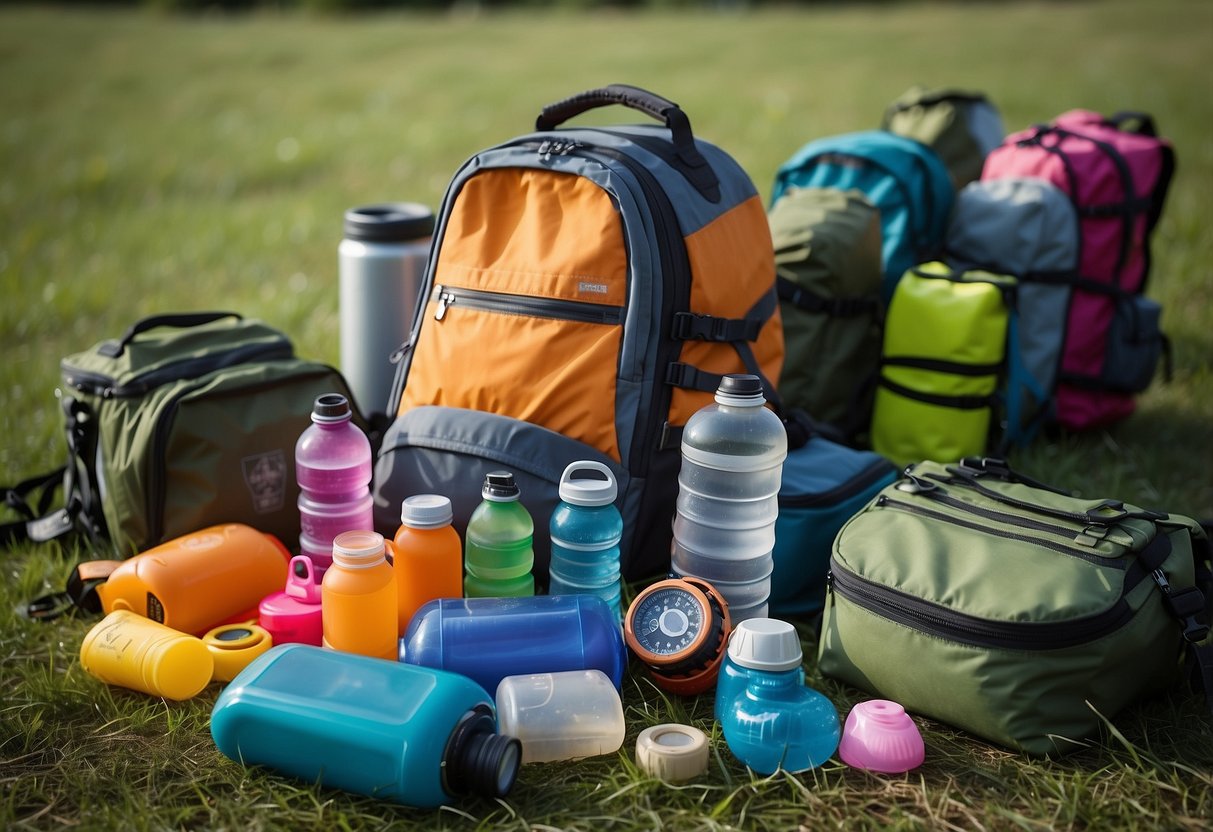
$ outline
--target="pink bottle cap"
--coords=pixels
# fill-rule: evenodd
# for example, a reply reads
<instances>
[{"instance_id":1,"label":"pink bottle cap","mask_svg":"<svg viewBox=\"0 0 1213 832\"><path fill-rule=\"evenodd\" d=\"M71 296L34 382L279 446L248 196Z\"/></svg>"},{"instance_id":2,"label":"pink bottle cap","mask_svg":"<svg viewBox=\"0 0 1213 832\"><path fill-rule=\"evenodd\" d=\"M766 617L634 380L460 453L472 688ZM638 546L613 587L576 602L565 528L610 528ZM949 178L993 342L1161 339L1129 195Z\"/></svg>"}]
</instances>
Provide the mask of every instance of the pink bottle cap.
<instances>
[{"instance_id":1,"label":"pink bottle cap","mask_svg":"<svg viewBox=\"0 0 1213 832\"><path fill-rule=\"evenodd\" d=\"M311 560L305 556L295 556L291 561L285 591L271 594L262 600L259 606L259 625L271 634L274 644L301 643L321 646L323 633L321 599L321 586L314 578L315 571Z\"/></svg>"},{"instance_id":2,"label":"pink bottle cap","mask_svg":"<svg viewBox=\"0 0 1213 832\"><path fill-rule=\"evenodd\" d=\"M858 704L852 709L845 722L838 751L840 757L848 766L889 774L903 773L922 765L925 755L925 746L918 728L900 704L887 700L870 700Z\"/></svg>"}]
</instances>

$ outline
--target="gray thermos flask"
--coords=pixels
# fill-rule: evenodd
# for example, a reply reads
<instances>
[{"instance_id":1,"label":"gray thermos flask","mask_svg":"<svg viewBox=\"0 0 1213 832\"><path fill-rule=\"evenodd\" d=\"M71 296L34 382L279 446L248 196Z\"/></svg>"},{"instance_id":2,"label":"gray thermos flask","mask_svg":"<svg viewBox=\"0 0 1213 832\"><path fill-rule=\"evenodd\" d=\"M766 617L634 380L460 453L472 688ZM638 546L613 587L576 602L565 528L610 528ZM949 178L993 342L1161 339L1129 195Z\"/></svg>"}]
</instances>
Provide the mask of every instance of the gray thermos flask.
<instances>
[{"instance_id":1,"label":"gray thermos flask","mask_svg":"<svg viewBox=\"0 0 1213 832\"><path fill-rule=\"evenodd\" d=\"M363 416L386 412L395 370L389 357L408 339L417 309L435 222L434 213L424 205L413 203L389 203L353 208L344 213L344 237L339 246L340 365Z\"/></svg>"}]
</instances>

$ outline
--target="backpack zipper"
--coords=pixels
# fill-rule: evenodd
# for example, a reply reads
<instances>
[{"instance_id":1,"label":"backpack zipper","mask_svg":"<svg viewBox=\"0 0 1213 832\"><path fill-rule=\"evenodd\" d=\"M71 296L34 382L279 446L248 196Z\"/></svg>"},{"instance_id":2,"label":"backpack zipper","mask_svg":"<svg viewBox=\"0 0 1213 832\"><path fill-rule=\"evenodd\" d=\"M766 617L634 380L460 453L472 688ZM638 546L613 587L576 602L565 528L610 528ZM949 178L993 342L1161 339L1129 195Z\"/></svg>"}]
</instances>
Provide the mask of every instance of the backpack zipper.
<instances>
[{"instance_id":1,"label":"backpack zipper","mask_svg":"<svg viewBox=\"0 0 1213 832\"><path fill-rule=\"evenodd\" d=\"M915 504L892 499L888 495L882 494L877 498L875 506L885 508L889 508L929 518L988 535L1033 544L1098 565L1123 571L1129 568L1122 558L1101 557L1082 550L1049 540L999 529L975 521L971 522ZM963 503L966 511L984 519L1003 519L1011 516L994 513L997 517L990 517ZM1041 531L1019 518L1006 521L1022 528Z\"/></svg>"},{"instance_id":2,"label":"backpack zipper","mask_svg":"<svg viewBox=\"0 0 1213 832\"><path fill-rule=\"evenodd\" d=\"M149 545L160 543L164 532L164 509L165 499L167 444L170 431L181 401L186 396L209 383L210 379L201 379L196 383L181 390L166 402L157 419L152 436L152 465L149 471L146 501ZM303 379L323 376L333 371L328 367L318 367L313 371L238 388L244 393L269 389L284 383L293 383Z\"/></svg>"},{"instance_id":3,"label":"backpack zipper","mask_svg":"<svg viewBox=\"0 0 1213 832\"><path fill-rule=\"evenodd\" d=\"M891 464L881 458L874 461L853 478L829 490L813 494L804 494L778 498L779 507L807 508L832 505L862 493L883 477L895 471Z\"/></svg>"},{"instance_id":4,"label":"backpack zipper","mask_svg":"<svg viewBox=\"0 0 1213 832\"><path fill-rule=\"evenodd\" d=\"M551 298L540 298L481 290L435 285L436 307L433 320L442 321L451 305L491 312L596 324L619 325L623 319L623 307L617 306Z\"/></svg>"},{"instance_id":5,"label":"backpack zipper","mask_svg":"<svg viewBox=\"0 0 1213 832\"><path fill-rule=\"evenodd\" d=\"M167 364L134 376L123 384L117 384L116 377L68 367L64 368L65 383L87 394L96 395L103 399L139 397L164 384L209 374L213 371L255 361L293 358L293 348L289 342L281 340L276 342L250 344L221 352L187 358Z\"/></svg>"},{"instance_id":6,"label":"backpack zipper","mask_svg":"<svg viewBox=\"0 0 1213 832\"><path fill-rule=\"evenodd\" d=\"M1057 650L1084 644L1102 637L1124 626L1132 620L1133 612L1123 594L1108 608L1098 613L1065 621L1027 622L993 621L960 612L865 579L849 571L832 556L826 582L829 590L867 611L893 622L930 635L982 648L1017 650Z\"/></svg>"}]
</instances>

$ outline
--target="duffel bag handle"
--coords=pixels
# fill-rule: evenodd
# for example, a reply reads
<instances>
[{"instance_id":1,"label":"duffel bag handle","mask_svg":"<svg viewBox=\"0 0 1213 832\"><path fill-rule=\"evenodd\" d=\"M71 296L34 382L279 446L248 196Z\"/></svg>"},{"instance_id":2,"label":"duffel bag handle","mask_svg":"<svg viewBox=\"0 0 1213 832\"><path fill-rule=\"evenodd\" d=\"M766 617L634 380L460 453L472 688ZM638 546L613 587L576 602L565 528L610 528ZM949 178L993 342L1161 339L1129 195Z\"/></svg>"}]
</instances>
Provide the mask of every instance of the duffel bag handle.
<instances>
[{"instance_id":1,"label":"duffel bag handle","mask_svg":"<svg viewBox=\"0 0 1213 832\"><path fill-rule=\"evenodd\" d=\"M1157 137L1157 130L1153 118L1150 114L1139 111L1119 111L1107 119L1108 124L1126 132L1144 136Z\"/></svg>"},{"instance_id":2,"label":"duffel bag handle","mask_svg":"<svg viewBox=\"0 0 1213 832\"><path fill-rule=\"evenodd\" d=\"M605 87L589 90L544 107L536 121L536 131L552 130L566 121L592 109L615 105L622 105L642 112L663 123L671 131L673 143L679 157L690 166L707 165L706 161L696 148L689 120L684 111L675 103L661 96L638 87L622 84L612 84Z\"/></svg>"},{"instance_id":3,"label":"duffel bag handle","mask_svg":"<svg viewBox=\"0 0 1213 832\"><path fill-rule=\"evenodd\" d=\"M159 327L167 327L186 328L199 326L229 317L241 320L243 316L233 312L214 311L210 312L166 314L151 316L140 320L133 324L119 340L106 341L97 348L100 354L110 358L120 357L131 342L140 334Z\"/></svg>"}]
</instances>

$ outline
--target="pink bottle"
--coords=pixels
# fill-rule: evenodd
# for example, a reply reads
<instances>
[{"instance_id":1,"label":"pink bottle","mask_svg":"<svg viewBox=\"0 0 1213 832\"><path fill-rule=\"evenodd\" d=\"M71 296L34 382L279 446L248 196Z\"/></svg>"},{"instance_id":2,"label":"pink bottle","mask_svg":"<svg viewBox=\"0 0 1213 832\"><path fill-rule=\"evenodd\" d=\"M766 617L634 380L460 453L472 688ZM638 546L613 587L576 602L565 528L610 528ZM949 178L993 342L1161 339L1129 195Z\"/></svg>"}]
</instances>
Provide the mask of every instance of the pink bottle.
<instances>
[{"instance_id":1,"label":"pink bottle","mask_svg":"<svg viewBox=\"0 0 1213 832\"><path fill-rule=\"evenodd\" d=\"M259 625L271 634L273 644L300 643L320 646L322 642L322 586L315 574L313 563L307 556L295 556L290 562L285 591L274 593L263 599L259 606Z\"/></svg>"},{"instance_id":2,"label":"pink bottle","mask_svg":"<svg viewBox=\"0 0 1213 832\"><path fill-rule=\"evenodd\" d=\"M351 421L352 413L349 402L343 395L332 393L318 396L311 417L314 424L305 430L295 445L296 476L301 492L298 502L301 520L300 551L311 559L319 580L332 562L332 547L334 538L345 531L374 529L372 513L373 503L369 488L372 475L371 445L364 433Z\"/></svg>"}]
</instances>

